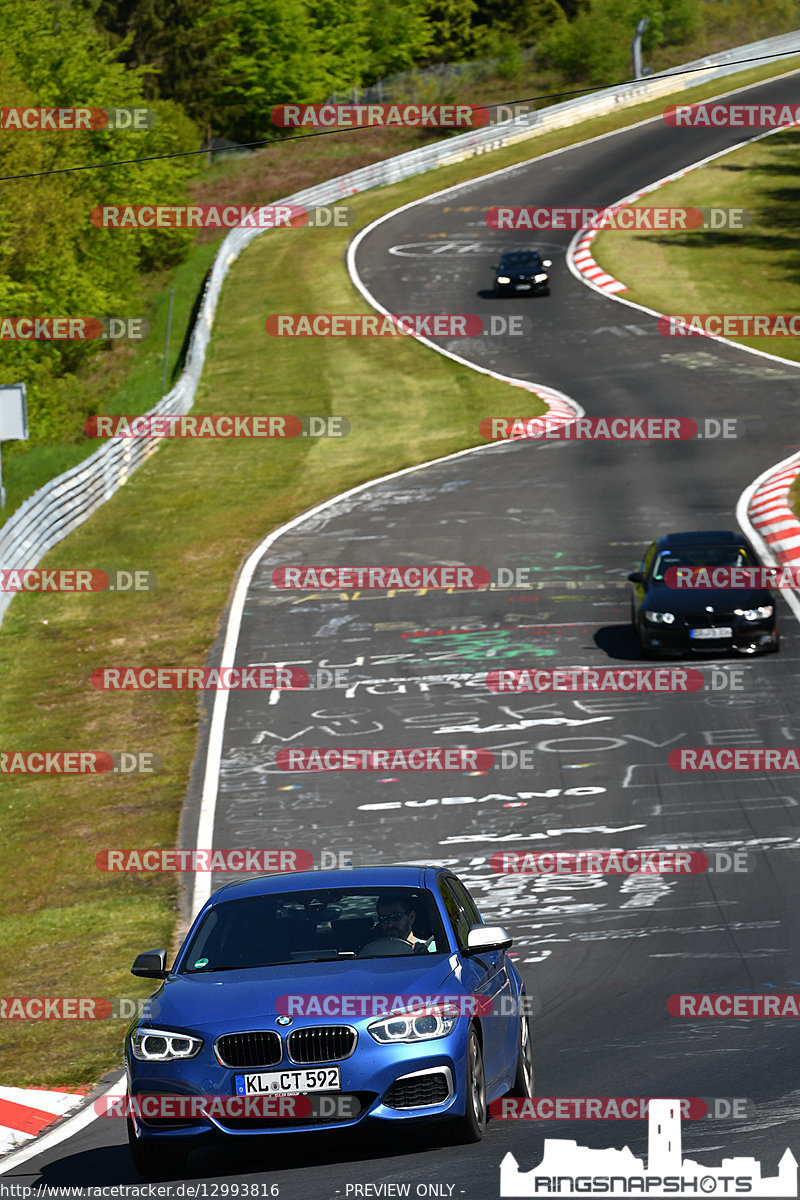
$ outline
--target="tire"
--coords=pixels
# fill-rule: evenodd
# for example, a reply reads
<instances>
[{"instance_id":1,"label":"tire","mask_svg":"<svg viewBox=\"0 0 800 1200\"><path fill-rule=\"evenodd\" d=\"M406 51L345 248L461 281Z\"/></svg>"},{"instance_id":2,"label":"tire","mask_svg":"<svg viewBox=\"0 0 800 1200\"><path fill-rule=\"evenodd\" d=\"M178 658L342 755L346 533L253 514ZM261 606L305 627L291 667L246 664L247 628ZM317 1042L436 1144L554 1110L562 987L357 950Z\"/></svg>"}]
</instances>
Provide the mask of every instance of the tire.
<instances>
[{"instance_id":1,"label":"tire","mask_svg":"<svg viewBox=\"0 0 800 1200\"><path fill-rule=\"evenodd\" d=\"M128 1116L127 1123L129 1149L134 1167L138 1174L146 1179L160 1179L177 1177L184 1171L188 1150L184 1147L158 1144L152 1141L144 1141L136 1138L132 1120Z\"/></svg>"},{"instance_id":2,"label":"tire","mask_svg":"<svg viewBox=\"0 0 800 1200\"><path fill-rule=\"evenodd\" d=\"M530 1099L535 1096L534 1069L531 1026L531 1020L527 1015L521 1014L519 1019L518 1036L518 1052L516 1072L513 1086L508 1093L510 1096Z\"/></svg>"},{"instance_id":3,"label":"tire","mask_svg":"<svg viewBox=\"0 0 800 1200\"><path fill-rule=\"evenodd\" d=\"M632 609L631 616L631 622L639 651L640 659L644 661L651 661L659 657L653 650L645 645L640 628Z\"/></svg>"},{"instance_id":4,"label":"tire","mask_svg":"<svg viewBox=\"0 0 800 1200\"><path fill-rule=\"evenodd\" d=\"M485 1133L488 1116L485 1076L481 1046L476 1029L471 1027L467 1046L465 1082L465 1114L453 1121L452 1140L457 1144L468 1144L480 1141Z\"/></svg>"}]
</instances>

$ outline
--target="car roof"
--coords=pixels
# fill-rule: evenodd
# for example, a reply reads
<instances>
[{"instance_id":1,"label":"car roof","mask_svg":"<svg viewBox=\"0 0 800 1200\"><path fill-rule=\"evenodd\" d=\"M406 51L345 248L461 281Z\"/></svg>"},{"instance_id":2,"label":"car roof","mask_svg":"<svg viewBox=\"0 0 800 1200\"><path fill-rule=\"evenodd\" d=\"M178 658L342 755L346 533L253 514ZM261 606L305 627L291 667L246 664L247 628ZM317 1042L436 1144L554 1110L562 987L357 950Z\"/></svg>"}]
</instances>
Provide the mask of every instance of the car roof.
<instances>
[{"instance_id":1,"label":"car roof","mask_svg":"<svg viewBox=\"0 0 800 1200\"><path fill-rule=\"evenodd\" d=\"M416 866L373 866L357 868L327 869L280 873L258 876L231 883L214 892L210 899L209 904L254 896L320 890L328 888L375 888L382 891L397 888L429 889L437 877L451 873L449 869L428 865Z\"/></svg>"},{"instance_id":2,"label":"car roof","mask_svg":"<svg viewBox=\"0 0 800 1200\"><path fill-rule=\"evenodd\" d=\"M747 539L740 533L729 531L721 531L713 530L707 531L673 532L659 538L656 543L659 549L681 546L701 545L711 543L724 545L732 543L749 545Z\"/></svg>"}]
</instances>

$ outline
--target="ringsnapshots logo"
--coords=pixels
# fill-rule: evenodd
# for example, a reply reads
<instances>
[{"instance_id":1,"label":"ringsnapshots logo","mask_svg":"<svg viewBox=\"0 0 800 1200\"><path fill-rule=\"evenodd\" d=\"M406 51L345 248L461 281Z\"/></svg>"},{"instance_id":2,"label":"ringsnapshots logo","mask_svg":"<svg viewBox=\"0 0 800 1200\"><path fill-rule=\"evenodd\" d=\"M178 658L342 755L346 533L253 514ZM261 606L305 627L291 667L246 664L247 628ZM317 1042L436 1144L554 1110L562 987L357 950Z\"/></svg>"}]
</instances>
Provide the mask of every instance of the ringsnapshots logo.
<instances>
[{"instance_id":1,"label":"ringsnapshots logo","mask_svg":"<svg viewBox=\"0 0 800 1200\"><path fill-rule=\"evenodd\" d=\"M682 1100L651 1098L648 1112L648 1161L635 1157L627 1146L622 1149L597 1149L578 1145L575 1140L545 1139L540 1164L529 1171L521 1171L513 1153L507 1152L500 1166L500 1197L529 1197L557 1193L563 1196L601 1195L615 1197L634 1195L654 1197L717 1195L741 1195L767 1197L797 1196L797 1162L789 1150L780 1159L778 1176L764 1177L759 1161L752 1157L725 1157L720 1167L709 1167L683 1155L681 1130Z\"/></svg>"},{"instance_id":2,"label":"ringsnapshots logo","mask_svg":"<svg viewBox=\"0 0 800 1200\"><path fill-rule=\"evenodd\" d=\"M490 229L499 231L512 230L580 230L584 229L638 231L697 231L743 229L751 223L752 215L742 208L700 207L653 207L633 205L622 205L605 208L576 207L492 207L486 211L485 222Z\"/></svg>"},{"instance_id":3,"label":"ringsnapshots logo","mask_svg":"<svg viewBox=\"0 0 800 1200\"><path fill-rule=\"evenodd\" d=\"M723 420L708 417L701 423L690 418L645 418L641 417L591 418L585 417L566 420L560 417L484 418L479 425L479 435L487 440L507 440L520 439L570 441L587 440L610 441L674 441L722 438L736 438L736 417Z\"/></svg>"},{"instance_id":4,"label":"ringsnapshots logo","mask_svg":"<svg viewBox=\"0 0 800 1200\"><path fill-rule=\"evenodd\" d=\"M488 124L490 120L489 108L467 104L376 103L372 104L343 104L329 103L316 105L302 104L285 104L274 107L271 112L272 123L280 128L295 129L331 129L383 127L442 128L475 129Z\"/></svg>"}]
</instances>

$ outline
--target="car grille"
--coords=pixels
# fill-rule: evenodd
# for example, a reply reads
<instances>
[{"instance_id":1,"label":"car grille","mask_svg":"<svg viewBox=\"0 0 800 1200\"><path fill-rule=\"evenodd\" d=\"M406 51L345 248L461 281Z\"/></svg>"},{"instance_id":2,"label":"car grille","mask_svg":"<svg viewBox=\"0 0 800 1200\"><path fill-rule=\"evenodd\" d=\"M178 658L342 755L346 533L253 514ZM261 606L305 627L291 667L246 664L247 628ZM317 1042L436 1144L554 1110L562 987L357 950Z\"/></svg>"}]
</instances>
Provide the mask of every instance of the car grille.
<instances>
[{"instance_id":1,"label":"car grille","mask_svg":"<svg viewBox=\"0 0 800 1200\"><path fill-rule=\"evenodd\" d=\"M731 626L734 622L734 613L718 612L709 613L705 611L699 611L683 614L683 619L688 628L703 628L724 626L726 627Z\"/></svg>"},{"instance_id":2,"label":"car grille","mask_svg":"<svg viewBox=\"0 0 800 1200\"><path fill-rule=\"evenodd\" d=\"M295 1030L288 1036L287 1043L289 1057L296 1063L315 1063L328 1062L349 1057L354 1051L357 1038L356 1031L346 1026L319 1026Z\"/></svg>"},{"instance_id":3,"label":"car grille","mask_svg":"<svg viewBox=\"0 0 800 1200\"><path fill-rule=\"evenodd\" d=\"M448 1076L443 1072L433 1072L422 1075L395 1081L387 1092L383 1102L388 1107L400 1109L435 1105L444 1103L448 1099L449 1091Z\"/></svg>"},{"instance_id":4,"label":"car grille","mask_svg":"<svg viewBox=\"0 0 800 1200\"><path fill-rule=\"evenodd\" d=\"M224 1035L217 1040L216 1045L217 1054L223 1065L235 1068L250 1068L277 1065L282 1059L282 1048L280 1036L272 1031L252 1031L234 1034Z\"/></svg>"}]
</instances>

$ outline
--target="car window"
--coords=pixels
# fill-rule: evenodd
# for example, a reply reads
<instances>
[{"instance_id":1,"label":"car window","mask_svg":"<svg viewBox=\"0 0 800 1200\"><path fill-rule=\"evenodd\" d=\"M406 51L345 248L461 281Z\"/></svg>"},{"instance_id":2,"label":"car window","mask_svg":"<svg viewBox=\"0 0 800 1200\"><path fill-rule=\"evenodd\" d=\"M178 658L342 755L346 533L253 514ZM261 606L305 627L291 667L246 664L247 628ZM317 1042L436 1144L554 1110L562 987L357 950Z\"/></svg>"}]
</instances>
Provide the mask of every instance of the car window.
<instances>
[{"instance_id":1,"label":"car window","mask_svg":"<svg viewBox=\"0 0 800 1200\"><path fill-rule=\"evenodd\" d=\"M506 267L516 267L535 266L539 264L541 260L538 253L527 252L505 254L501 259L501 264Z\"/></svg>"},{"instance_id":2,"label":"car window","mask_svg":"<svg viewBox=\"0 0 800 1200\"><path fill-rule=\"evenodd\" d=\"M735 567L756 565L754 561L745 548L732 543L726 545L714 544L664 549L659 555L653 573L654 581L659 582L663 580L665 572L670 568L679 567Z\"/></svg>"},{"instance_id":3,"label":"car window","mask_svg":"<svg viewBox=\"0 0 800 1200\"><path fill-rule=\"evenodd\" d=\"M452 878L448 882L456 898L460 904L468 920L470 926L484 923L477 907L472 897L464 884L456 878Z\"/></svg>"},{"instance_id":4,"label":"car window","mask_svg":"<svg viewBox=\"0 0 800 1200\"><path fill-rule=\"evenodd\" d=\"M386 915L415 913L409 931L418 939L429 942L428 953L445 953L450 950L433 896L425 889L400 888L377 890L373 888L318 889L308 892L275 893L224 900L207 911L180 956L180 973L245 969L289 963L356 959L367 946L367 957L383 957L398 952L397 942L405 939L403 931L391 944L391 926L379 921L378 907Z\"/></svg>"},{"instance_id":5,"label":"car window","mask_svg":"<svg viewBox=\"0 0 800 1200\"><path fill-rule=\"evenodd\" d=\"M468 932L470 925L476 923L470 919L461 902L454 892L454 879L445 879L440 881L439 886L443 901L455 934L457 945L461 948L466 946Z\"/></svg>"}]
</instances>

